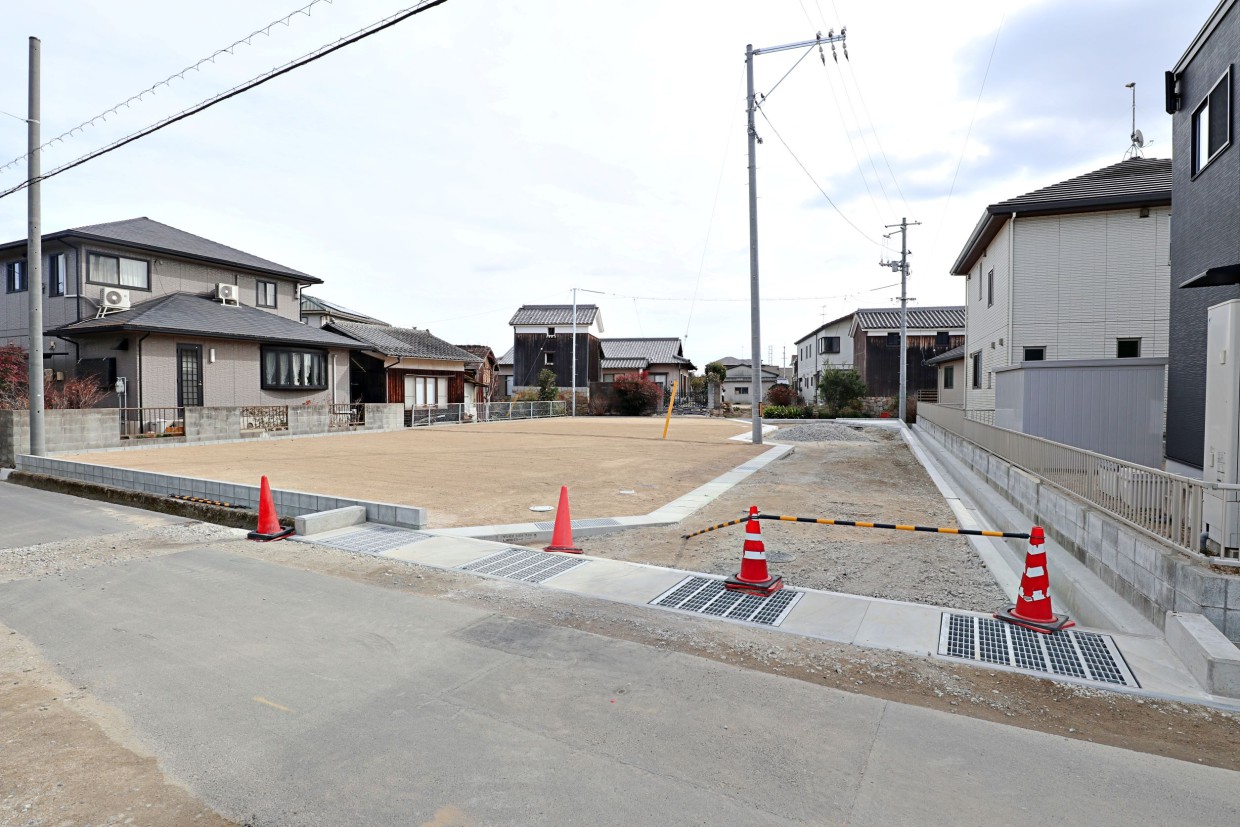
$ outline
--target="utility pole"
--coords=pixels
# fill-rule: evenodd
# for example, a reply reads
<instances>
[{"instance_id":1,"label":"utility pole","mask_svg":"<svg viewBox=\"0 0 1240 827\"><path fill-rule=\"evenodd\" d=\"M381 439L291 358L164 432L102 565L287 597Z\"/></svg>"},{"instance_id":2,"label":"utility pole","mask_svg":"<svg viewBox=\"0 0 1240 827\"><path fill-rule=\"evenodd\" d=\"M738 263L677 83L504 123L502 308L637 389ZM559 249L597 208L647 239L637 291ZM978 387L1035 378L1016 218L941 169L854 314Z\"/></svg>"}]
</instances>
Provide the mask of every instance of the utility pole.
<instances>
[{"instance_id":1,"label":"utility pole","mask_svg":"<svg viewBox=\"0 0 1240 827\"><path fill-rule=\"evenodd\" d=\"M752 393L756 395L752 404L752 442L756 445L762 444L762 433L760 407L762 380L760 317L759 264L758 253L756 175L756 145L761 142L755 127L756 100L754 86L753 59L755 55L771 53L801 48L810 49L817 45L825 66L825 55L821 48L823 44L832 44L832 53L835 58L834 42L845 42L846 30L842 29L838 36L831 32L824 38L819 31L814 40L758 49L749 44L746 48L748 167L750 234L751 322L751 345Z\"/></svg>"},{"instance_id":2,"label":"utility pole","mask_svg":"<svg viewBox=\"0 0 1240 827\"><path fill-rule=\"evenodd\" d=\"M901 258L899 262L880 262L880 266L887 266L901 274L901 288L900 301L901 305L900 326L899 417L899 419L907 424L907 364L908 360L907 345L907 280L909 273L908 261L907 234L908 227L920 225L920 222L908 222L906 217L897 225L884 225L888 228L899 227L901 238Z\"/></svg>"},{"instance_id":3,"label":"utility pole","mask_svg":"<svg viewBox=\"0 0 1240 827\"><path fill-rule=\"evenodd\" d=\"M28 245L25 277L29 303L28 350L28 378L30 453L35 456L45 456L44 377L43 360L42 307L41 187L40 138L40 39L32 36L29 41L28 153L27 159L28 179Z\"/></svg>"},{"instance_id":4,"label":"utility pole","mask_svg":"<svg viewBox=\"0 0 1240 827\"><path fill-rule=\"evenodd\" d=\"M571 380L572 388L571 415L576 417L577 359L577 337L578 333L577 314L577 291L602 294L602 291L597 291L575 287L571 290L573 294L572 307L572 362L571 366L572 376ZM588 392L588 360L587 363L587 374L586 379Z\"/></svg>"}]
</instances>

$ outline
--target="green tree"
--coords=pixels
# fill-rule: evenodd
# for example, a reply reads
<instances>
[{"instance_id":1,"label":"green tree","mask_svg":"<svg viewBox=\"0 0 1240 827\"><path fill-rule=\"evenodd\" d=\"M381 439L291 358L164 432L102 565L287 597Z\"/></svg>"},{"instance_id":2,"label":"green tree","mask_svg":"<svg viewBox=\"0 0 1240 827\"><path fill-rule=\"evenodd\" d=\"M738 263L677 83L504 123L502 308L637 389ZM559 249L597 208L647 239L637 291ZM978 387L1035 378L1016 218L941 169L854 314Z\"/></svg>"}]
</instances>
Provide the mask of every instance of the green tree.
<instances>
[{"instance_id":1,"label":"green tree","mask_svg":"<svg viewBox=\"0 0 1240 827\"><path fill-rule=\"evenodd\" d=\"M559 397L559 389L556 383L556 377L555 372L549 369L544 369L539 372L537 379L539 388L538 391L538 401L556 401Z\"/></svg>"},{"instance_id":2,"label":"green tree","mask_svg":"<svg viewBox=\"0 0 1240 827\"><path fill-rule=\"evenodd\" d=\"M721 363L717 361L706 364L704 368L704 373L708 380L717 383L721 383L725 381L727 373L727 368Z\"/></svg>"},{"instance_id":3,"label":"green tree","mask_svg":"<svg viewBox=\"0 0 1240 827\"><path fill-rule=\"evenodd\" d=\"M867 391L866 385L859 373L852 369L828 369L823 372L819 385L819 392L824 403L829 410L837 411L848 406L865 395Z\"/></svg>"}]
</instances>

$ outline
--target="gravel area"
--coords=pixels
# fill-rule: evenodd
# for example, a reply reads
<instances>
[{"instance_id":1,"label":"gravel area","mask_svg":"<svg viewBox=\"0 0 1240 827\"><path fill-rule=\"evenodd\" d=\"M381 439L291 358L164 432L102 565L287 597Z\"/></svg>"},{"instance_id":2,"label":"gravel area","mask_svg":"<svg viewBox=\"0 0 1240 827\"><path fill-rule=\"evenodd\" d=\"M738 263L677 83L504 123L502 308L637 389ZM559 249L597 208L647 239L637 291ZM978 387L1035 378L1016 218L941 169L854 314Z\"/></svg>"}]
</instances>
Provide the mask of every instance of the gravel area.
<instances>
[{"instance_id":1,"label":"gravel area","mask_svg":"<svg viewBox=\"0 0 1240 827\"><path fill-rule=\"evenodd\" d=\"M956 526L952 511L897 431L883 428L816 423L781 429L771 437L772 442L807 434L821 434L821 440L798 442L792 454L756 473L679 525L645 528L578 540L587 554L724 575L737 573L744 526L730 527L685 540L685 534L742 516L755 504L763 513L939 526ZM772 572L783 576L787 585L980 611L994 610L1007 599L967 540L958 536L761 521L767 555L792 555L791 562L771 562Z\"/></svg>"},{"instance_id":2,"label":"gravel area","mask_svg":"<svg viewBox=\"0 0 1240 827\"><path fill-rule=\"evenodd\" d=\"M778 430L770 437L771 441L780 442L821 442L825 441L872 442L879 440L875 428L858 425L841 424L833 422L817 422L783 426L779 426Z\"/></svg>"}]
</instances>

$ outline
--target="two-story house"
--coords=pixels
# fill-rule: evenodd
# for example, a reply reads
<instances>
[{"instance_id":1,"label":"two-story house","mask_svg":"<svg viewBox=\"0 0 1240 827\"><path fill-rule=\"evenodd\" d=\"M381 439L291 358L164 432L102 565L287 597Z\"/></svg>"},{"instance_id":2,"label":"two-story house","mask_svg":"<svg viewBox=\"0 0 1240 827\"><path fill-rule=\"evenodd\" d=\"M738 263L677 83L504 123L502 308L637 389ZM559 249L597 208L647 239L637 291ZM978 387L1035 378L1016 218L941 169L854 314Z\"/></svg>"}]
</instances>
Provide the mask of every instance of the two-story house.
<instances>
[{"instance_id":1,"label":"two-story house","mask_svg":"<svg viewBox=\"0 0 1240 827\"><path fill-rule=\"evenodd\" d=\"M792 383L798 394L808 402L816 402L819 384L824 370L833 369L845 369L853 367L854 350L851 332L854 314L850 313L819 326L795 342L796 350Z\"/></svg>"},{"instance_id":2,"label":"two-story house","mask_svg":"<svg viewBox=\"0 0 1240 827\"><path fill-rule=\"evenodd\" d=\"M0 341L27 345L28 289L44 290L45 368L53 381L77 374L94 374L105 388L121 388L123 397L113 393L101 404L146 407L280 405L347 400L350 339L300 323L300 289L321 279L144 217L59 231L43 237L43 284L32 286L26 278L25 239L0 245L0 264L6 275L5 291L0 295Z\"/></svg>"},{"instance_id":3,"label":"two-story house","mask_svg":"<svg viewBox=\"0 0 1240 827\"><path fill-rule=\"evenodd\" d=\"M765 364L761 365L761 389L754 388L752 362L732 357L725 357L717 361L726 368L726 376L721 387L722 401L735 405L752 405L755 400L755 390L758 403L764 400L766 395L774 385L781 382L780 367Z\"/></svg>"},{"instance_id":4,"label":"two-story house","mask_svg":"<svg viewBox=\"0 0 1240 827\"><path fill-rule=\"evenodd\" d=\"M964 344L965 326L965 308L961 306L941 306L937 307L907 307L905 326L906 349L901 353L901 310L897 308L860 308L852 314L850 336L853 346L852 365L866 383L868 396L895 397L899 395L901 361L906 362L906 387L909 398L915 398L919 392L936 389L936 367L926 365L928 360Z\"/></svg>"},{"instance_id":5,"label":"two-story house","mask_svg":"<svg viewBox=\"0 0 1240 827\"><path fill-rule=\"evenodd\" d=\"M548 369L555 373L557 386L562 390L576 387L579 393L588 393L590 383L601 381L602 346L599 336L603 331L602 317L597 306L592 304L577 304L575 320L573 305L522 305L509 321L514 333L512 393L538 386L538 374ZM576 367L576 380L573 375L574 360Z\"/></svg>"}]
</instances>

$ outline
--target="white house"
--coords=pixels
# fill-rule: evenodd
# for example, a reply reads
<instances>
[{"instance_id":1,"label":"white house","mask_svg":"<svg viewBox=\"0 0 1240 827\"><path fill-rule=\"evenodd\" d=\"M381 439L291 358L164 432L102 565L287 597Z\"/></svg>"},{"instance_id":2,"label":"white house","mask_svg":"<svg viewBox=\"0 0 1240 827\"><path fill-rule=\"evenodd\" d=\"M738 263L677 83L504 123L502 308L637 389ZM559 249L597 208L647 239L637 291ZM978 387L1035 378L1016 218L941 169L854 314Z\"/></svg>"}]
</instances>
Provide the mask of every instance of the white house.
<instances>
[{"instance_id":1,"label":"white house","mask_svg":"<svg viewBox=\"0 0 1240 827\"><path fill-rule=\"evenodd\" d=\"M988 207L950 270L965 279L967 311L964 407L976 418L990 420L996 407L994 372L999 368L1034 361L1166 357L1168 353L1171 189L1171 160L1133 158Z\"/></svg>"},{"instance_id":2,"label":"white house","mask_svg":"<svg viewBox=\"0 0 1240 827\"><path fill-rule=\"evenodd\" d=\"M727 369L727 374L721 388L723 401L736 405L752 405L754 398L752 362L731 357L725 357L717 361ZM777 366L763 364L761 370L762 385L758 398L760 402L772 387L780 381L780 370Z\"/></svg>"},{"instance_id":3,"label":"white house","mask_svg":"<svg viewBox=\"0 0 1240 827\"><path fill-rule=\"evenodd\" d=\"M796 371L793 384L797 392L807 401L814 401L823 369L847 369L853 366L854 351L851 330L854 314L850 313L818 327L796 341L797 352L795 361Z\"/></svg>"}]
</instances>

